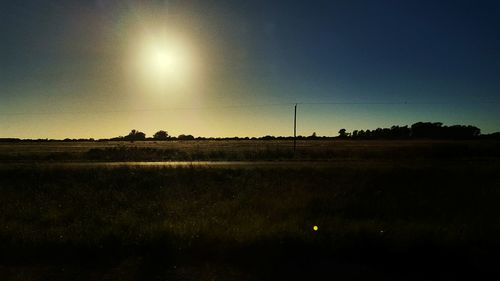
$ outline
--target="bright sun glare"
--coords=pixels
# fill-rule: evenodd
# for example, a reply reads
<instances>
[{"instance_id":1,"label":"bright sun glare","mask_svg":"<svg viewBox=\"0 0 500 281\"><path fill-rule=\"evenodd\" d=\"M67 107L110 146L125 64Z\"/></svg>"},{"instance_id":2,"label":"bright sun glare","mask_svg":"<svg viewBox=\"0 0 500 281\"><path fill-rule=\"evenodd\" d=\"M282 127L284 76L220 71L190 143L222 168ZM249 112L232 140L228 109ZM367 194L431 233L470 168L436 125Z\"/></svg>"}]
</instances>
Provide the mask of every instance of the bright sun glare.
<instances>
[{"instance_id":1,"label":"bright sun glare","mask_svg":"<svg viewBox=\"0 0 500 281\"><path fill-rule=\"evenodd\" d=\"M180 86L193 82L193 61L190 46L183 41L177 38L151 37L147 40L143 40L138 46L136 54L138 54L135 69L139 71L140 76L140 80L143 84L143 89L173 90Z\"/></svg>"},{"instance_id":2,"label":"bright sun glare","mask_svg":"<svg viewBox=\"0 0 500 281\"><path fill-rule=\"evenodd\" d=\"M165 76L169 75L173 75L175 72L183 67L182 63L182 59L179 53L174 50L170 49L167 47L154 47L151 51L149 61L147 62L151 68L151 71L157 75L166 78Z\"/></svg>"}]
</instances>

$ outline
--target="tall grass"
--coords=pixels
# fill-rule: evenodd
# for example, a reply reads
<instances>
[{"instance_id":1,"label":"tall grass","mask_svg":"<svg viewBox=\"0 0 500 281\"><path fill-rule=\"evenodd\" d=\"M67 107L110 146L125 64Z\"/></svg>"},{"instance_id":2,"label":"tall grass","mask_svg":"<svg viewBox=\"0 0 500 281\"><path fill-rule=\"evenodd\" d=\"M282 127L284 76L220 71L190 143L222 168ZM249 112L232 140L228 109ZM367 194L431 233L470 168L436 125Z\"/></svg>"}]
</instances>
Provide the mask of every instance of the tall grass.
<instances>
[{"instance_id":1,"label":"tall grass","mask_svg":"<svg viewBox=\"0 0 500 281\"><path fill-rule=\"evenodd\" d=\"M500 165L498 151L493 142L468 142L458 143L436 142L355 142L331 143L301 143L295 156L286 148L275 146L235 145L198 147L181 144L172 147L136 145L123 146L63 148L27 149L16 154L0 149L0 155L10 155L8 160L26 162L19 166L4 160L0 168L0 280L185 280L218 279L221 271L230 280L292 279L309 280L312 273L330 274L335 267L334 277L348 279L369 268L362 278L387 277L386 272L400 270L395 280L411 271L413 279L429 279L428 273L438 271L448 278L451 271L459 278L464 270L474 273L494 271L500 256ZM43 165L36 164L50 159L59 161L200 160L337 160L326 164L311 161L304 165L279 165L240 167L198 166L179 168L101 166Z\"/></svg>"},{"instance_id":2,"label":"tall grass","mask_svg":"<svg viewBox=\"0 0 500 281\"><path fill-rule=\"evenodd\" d=\"M282 242L293 241L302 245L319 245L325 249L350 248L365 244L384 245L384 251L401 252L425 242L444 248L463 247L472 242L496 247L500 228L494 222L500 219L498 166L492 167L470 165L459 168L455 167L426 168L364 167L279 169L157 168L69 169L59 168L26 168L0 171L0 218L2 225L0 231L3 253L11 253L19 248L32 249L56 247L72 247L86 249L120 248L131 249L147 247L164 248L173 251L185 248L213 249L246 247L266 241L278 245ZM313 232L312 225L319 225L321 231Z\"/></svg>"},{"instance_id":3,"label":"tall grass","mask_svg":"<svg viewBox=\"0 0 500 281\"><path fill-rule=\"evenodd\" d=\"M249 161L309 160L368 159L424 159L431 158L452 159L483 158L500 157L500 147L496 141L442 141L423 140L419 141L299 141L297 149L294 154L292 143L288 141L203 141L181 142L168 141L164 142L102 143L82 143L28 144L24 143L0 144L0 160L5 161Z\"/></svg>"}]
</instances>

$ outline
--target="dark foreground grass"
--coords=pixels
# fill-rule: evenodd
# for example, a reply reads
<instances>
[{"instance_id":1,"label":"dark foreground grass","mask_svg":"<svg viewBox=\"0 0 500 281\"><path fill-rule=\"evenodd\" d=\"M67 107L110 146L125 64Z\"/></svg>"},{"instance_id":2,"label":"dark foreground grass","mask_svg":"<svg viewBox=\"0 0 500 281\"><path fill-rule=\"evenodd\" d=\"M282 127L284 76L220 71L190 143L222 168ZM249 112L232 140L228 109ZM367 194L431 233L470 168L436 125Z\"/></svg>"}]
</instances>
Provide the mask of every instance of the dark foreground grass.
<instances>
[{"instance_id":1,"label":"dark foreground grass","mask_svg":"<svg viewBox=\"0 0 500 281\"><path fill-rule=\"evenodd\" d=\"M107 169L48 167L38 166L0 170L0 280L249 280L270 279L327 280L364 278L390 280L454 279L469 274L474 277L495 271L500 251L500 183L499 162L491 161L438 161L425 165L414 162L365 162L361 166L352 161L344 166L326 167L227 169L223 168L111 168ZM319 232L312 231L313 225L319 225Z\"/></svg>"}]
</instances>

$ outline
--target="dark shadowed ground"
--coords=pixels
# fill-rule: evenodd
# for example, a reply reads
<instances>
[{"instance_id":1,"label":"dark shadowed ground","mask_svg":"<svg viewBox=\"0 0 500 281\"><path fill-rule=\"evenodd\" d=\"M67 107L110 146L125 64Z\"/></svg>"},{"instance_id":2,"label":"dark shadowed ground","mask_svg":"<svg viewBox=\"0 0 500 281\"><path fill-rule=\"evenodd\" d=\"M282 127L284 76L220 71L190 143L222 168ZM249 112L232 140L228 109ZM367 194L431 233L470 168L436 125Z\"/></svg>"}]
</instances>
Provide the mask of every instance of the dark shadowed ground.
<instances>
[{"instance_id":1,"label":"dark shadowed ground","mask_svg":"<svg viewBox=\"0 0 500 281\"><path fill-rule=\"evenodd\" d=\"M467 277L476 278L497 272L500 251L500 163L498 142L373 142L301 142L297 154L289 156L286 144L269 142L216 144L216 148L205 148L208 144L195 142L167 143L136 143L116 148L112 145L95 147L88 143L77 151L63 143L58 147L53 144L11 144L0 148L4 160L0 166L0 280L355 280L359 279L392 280L452 280ZM255 160L254 164L179 166L139 165L110 165L106 163L118 157L120 161L137 161L146 155L165 157L168 148L182 155L207 160ZM261 159L281 154L271 165ZM118 154L135 151L127 157Z\"/></svg>"}]
</instances>

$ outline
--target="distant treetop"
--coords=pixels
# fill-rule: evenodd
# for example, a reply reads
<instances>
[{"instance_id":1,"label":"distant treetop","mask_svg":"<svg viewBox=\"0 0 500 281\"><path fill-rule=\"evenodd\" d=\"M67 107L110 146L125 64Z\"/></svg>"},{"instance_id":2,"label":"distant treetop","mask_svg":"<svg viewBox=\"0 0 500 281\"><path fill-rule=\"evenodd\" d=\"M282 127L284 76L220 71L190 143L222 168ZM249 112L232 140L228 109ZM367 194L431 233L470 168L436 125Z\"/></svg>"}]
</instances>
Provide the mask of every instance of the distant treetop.
<instances>
[{"instance_id":1,"label":"distant treetop","mask_svg":"<svg viewBox=\"0 0 500 281\"><path fill-rule=\"evenodd\" d=\"M170 137L166 131L161 130L157 132L153 135L153 139L158 140L166 140Z\"/></svg>"},{"instance_id":2,"label":"distant treetop","mask_svg":"<svg viewBox=\"0 0 500 281\"><path fill-rule=\"evenodd\" d=\"M129 134L122 139L126 140L133 141L145 140L146 138L146 137L145 133L138 131L134 129L133 129Z\"/></svg>"},{"instance_id":3,"label":"distant treetop","mask_svg":"<svg viewBox=\"0 0 500 281\"><path fill-rule=\"evenodd\" d=\"M439 122L419 122L414 124L410 127L406 126L393 126L390 128L378 128L374 130L354 130L350 136L344 129L339 132L339 138L364 139L424 139L471 139L479 137L481 133L480 129L474 126L468 125L461 125L443 126L443 123Z\"/></svg>"}]
</instances>

